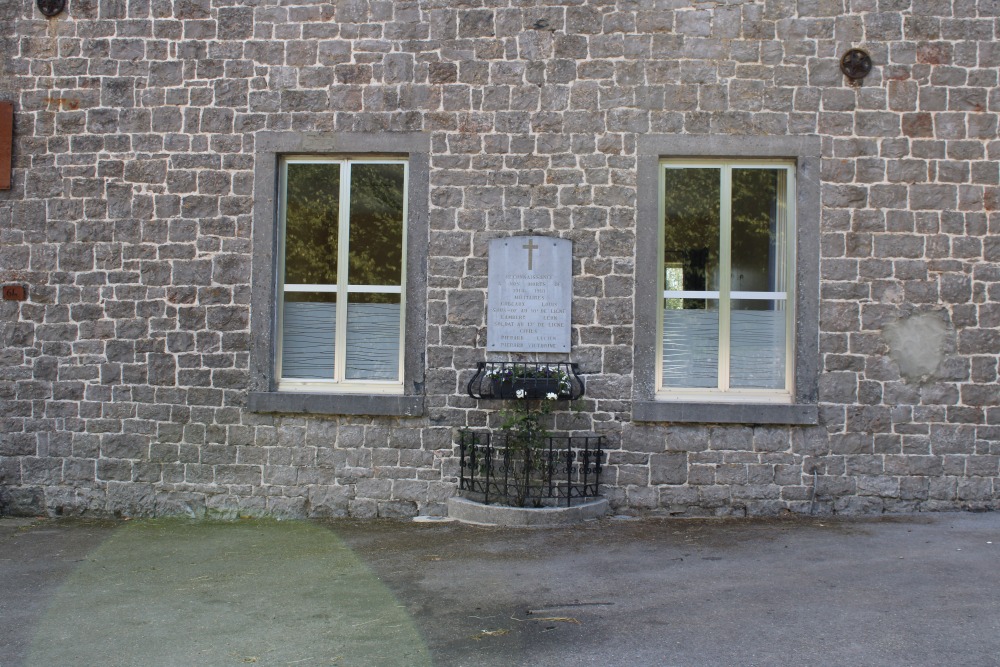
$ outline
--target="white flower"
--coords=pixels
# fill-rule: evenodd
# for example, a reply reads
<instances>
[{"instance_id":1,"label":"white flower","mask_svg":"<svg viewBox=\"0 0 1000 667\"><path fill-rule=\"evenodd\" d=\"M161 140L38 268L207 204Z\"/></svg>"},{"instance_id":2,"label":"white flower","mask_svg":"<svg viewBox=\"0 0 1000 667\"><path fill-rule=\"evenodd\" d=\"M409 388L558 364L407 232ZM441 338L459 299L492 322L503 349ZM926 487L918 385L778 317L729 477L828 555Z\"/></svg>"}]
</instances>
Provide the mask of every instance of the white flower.
<instances>
[{"instance_id":1,"label":"white flower","mask_svg":"<svg viewBox=\"0 0 1000 667\"><path fill-rule=\"evenodd\" d=\"M516 397L520 399L525 397L527 393L525 389L517 389L515 393L516 393Z\"/></svg>"},{"instance_id":2,"label":"white flower","mask_svg":"<svg viewBox=\"0 0 1000 667\"><path fill-rule=\"evenodd\" d=\"M556 393L552 392L548 392L550 393L547 393L546 398L549 400L557 400L558 397Z\"/></svg>"}]
</instances>

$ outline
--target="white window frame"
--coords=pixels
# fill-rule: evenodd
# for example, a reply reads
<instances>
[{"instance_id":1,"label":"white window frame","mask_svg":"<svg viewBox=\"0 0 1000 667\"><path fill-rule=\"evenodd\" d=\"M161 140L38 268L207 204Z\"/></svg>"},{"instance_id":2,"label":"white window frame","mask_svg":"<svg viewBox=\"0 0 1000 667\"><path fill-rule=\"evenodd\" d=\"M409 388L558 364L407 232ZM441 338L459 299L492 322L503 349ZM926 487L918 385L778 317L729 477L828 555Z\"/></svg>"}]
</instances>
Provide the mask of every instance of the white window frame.
<instances>
[{"instance_id":1,"label":"white window frame","mask_svg":"<svg viewBox=\"0 0 1000 667\"><path fill-rule=\"evenodd\" d=\"M796 240L796 165L793 159L703 159L661 158L658 163L658 237L657 303L655 363L655 391L657 400L689 402L780 404L793 402L795 370ZM782 295L785 305L785 386L781 389L754 389L729 387L731 304L732 298L776 298L776 293L738 292L731 290L732 190L732 173L732 169L782 169L786 176L783 200L786 220L779 232L784 249L782 272L787 289ZM669 168L708 168L720 170L720 266L718 291L674 291L665 289L666 265L664 261L665 231L665 174ZM663 386L663 323L666 298L706 298L719 300L719 347L718 388L680 388Z\"/></svg>"},{"instance_id":2,"label":"white window frame","mask_svg":"<svg viewBox=\"0 0 1000 667\"><path fill-rule=\"evenodd\" d=\"M403 158L356 155L338 156L288 155L281 158L278 170L278 210L276 314L274 367L278 390L285 392L350 393L367 394L403 394L406 335L405 323L406 319L407 232L409 192L409 161ZM285 266L285 241L287 201L287 176L289 164L339 164L341 170L339 191L337 285L288 285L284 284ZM350 203L351 167L355 164L399 164L403 166L404 179L401 242L402 260L399 286L371 285L351 285L348 281L350 250ZM284 305L285 292L336 292L337 316L335 322L334 364L335 376L331 379L292 379L283 377L281 360ZM346 378L348 295L352 293L400 294L400 323L397 380L353 380Z\"/></svg>"}]
</instances>

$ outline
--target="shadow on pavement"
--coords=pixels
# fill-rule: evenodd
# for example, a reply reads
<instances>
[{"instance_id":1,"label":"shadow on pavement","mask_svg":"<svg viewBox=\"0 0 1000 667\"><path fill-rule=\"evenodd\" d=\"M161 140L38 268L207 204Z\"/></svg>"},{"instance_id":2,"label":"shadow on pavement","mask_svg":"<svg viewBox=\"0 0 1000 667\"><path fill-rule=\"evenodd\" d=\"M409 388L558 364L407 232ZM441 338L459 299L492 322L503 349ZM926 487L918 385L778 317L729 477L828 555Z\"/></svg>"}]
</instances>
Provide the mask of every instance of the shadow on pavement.
<instances>
[{"instance_id":1,"label":"shadow on pavement","mask_svg":"<svg viewBox=\"0 0 1000 667\"><path fill-rule=\"evenodd\" d=\"M299 665L304 667L365 664L408 667L430 664L428 654L411 620L392 595L331 530L305 522L194 523L180 520L133 521L119 528L88 556L52 596L47 613L41 618L25 664L29 667L83 665L130 666Z\"/></svg>"}]
</instances>

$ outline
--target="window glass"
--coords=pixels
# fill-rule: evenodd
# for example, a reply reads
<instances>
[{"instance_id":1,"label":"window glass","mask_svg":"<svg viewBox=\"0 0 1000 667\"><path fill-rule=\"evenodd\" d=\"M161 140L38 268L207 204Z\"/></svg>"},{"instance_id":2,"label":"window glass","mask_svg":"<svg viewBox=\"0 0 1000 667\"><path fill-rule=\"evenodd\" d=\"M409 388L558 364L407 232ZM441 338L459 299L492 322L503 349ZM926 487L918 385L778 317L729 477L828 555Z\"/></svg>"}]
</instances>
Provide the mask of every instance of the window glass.
<instances>
[{"instance_id":1,"label":"window glass","mask_svg":"<svg viewBox=\"0 0 1000 667\"><path fill-rule=\"evenodd\" d=\"M288 158L284 163L283 193L283 275L279 357L281 388L294 388L303 382L364 388L365 383L397 383L401 381L406 164L399 161L322 160L309 158Z\"/></svg>"},{"instance_id":2,"label":"window glass","mask_svg":"<svg viewBox=\"0 0 1000 667\"><path fill-rule=\"evenodd\" d=\"M400 296L391 294L352 294L348 308L346 372L347 379L397 380L399 371L400 327Z\"/></svg>"},{"instance_id":3,"label":"window glass","mask_svg":"<svg viewBox=\"0 0 1000 667\"><path fill-rule=\"evenodd\" d=\"M404 210L404 172L402 164L353 164L351 168L350 223L350 285L400 285L402 270L402 248L401 244Z\"/></svg>"},{"instance_id":4,"label":"window glass","mask_svg":"<svg viewBox=\"0 0 1000 667\"><path fill-rule=\"evenodd\" d=\"M287 165L287 195L285 235L285 284L318 284L335 285L337 281L337 265L340 199L340 164L292 163Z\"/></svg>"},{"instance_id":5,"label":"window glass","mask_svg":"<svg viewBox=\"0 0 1000 667\"><path fill-rule=\"evenodd\" d=\"M400 286L402 276L402 235L404 211L404 172L402 164L353 164L351 168L351 195L349 280L350 288L347 329L346 379L397 380L399 372L399 343L401 310L400 289L383 289Z\"/></svg>"},{"instance_id":6,"label":"window glass","mask_svg":"<svg viewBox=\"0 0 1000 667\"><path fill-rule=\"evenodd\" d=\"M790 167L730 164L706 165L663 163L661 170L663 281L660 389L668 392L680 389L774 391L788 390L790 276L787 256L790 221L788 206Z\"/></svg>"},{"instance_id":7,"label":"window glass","mask_svg":"<svg viewBox=\"0 0 1000 667\"><path fill-rule=\"evenodd\" d=\"M718 383L719 325L720 199L720 170L716 168L666 168L664 176L664 260L666 281L663 322L662 383L664 387L715 387Z\"/></svg>"},{"instance_id":8,"label":"window glass","mask_svg":"<svg viewBox=\"0 0 1000 667\"><path fill-rule=\"evenodd\" d=\"M736 388L783 389L785 381L786 324L785 255L783 232L786 226L784 201L786 171L770 169L734 169L732 173L732 230L730 360L730 386Z\"/></svg>"},{"instance_id":9,"label":"window glass","mask_svg":"<svg viewBox=\"0 0 1000 667\"><path fill-rule=\"evenodd\" d=\"M285 292L282 322L282 375L287 378L302 379L332 379L335 374L336 295L331 293L317 293Z\"/></svg>"}]
</instances>

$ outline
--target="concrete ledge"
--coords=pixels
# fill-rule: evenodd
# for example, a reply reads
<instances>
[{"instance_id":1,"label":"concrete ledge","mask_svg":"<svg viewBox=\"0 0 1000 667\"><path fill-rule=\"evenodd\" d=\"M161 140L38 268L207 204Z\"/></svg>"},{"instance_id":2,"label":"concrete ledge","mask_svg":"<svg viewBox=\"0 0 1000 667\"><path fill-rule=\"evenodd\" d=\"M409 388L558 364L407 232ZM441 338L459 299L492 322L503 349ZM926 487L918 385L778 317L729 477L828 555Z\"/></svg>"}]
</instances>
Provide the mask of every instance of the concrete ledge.
<instances>
[{"instance_id":1,"label":"concrete ledge","mask_svg":"<svg viewBox=\"0 0 1000 667\"><path fill-rule=\"evenodd\" d=\"M375 395L322 394L299 392L249 392L247 409L251 412L304 414L355 415L370 415L412 417L421 416L423 412L423 396Z\"/></svg>"},{"instance_id":2,"label":"concrete ledge","mask_svg":"<svg viewBox=\"0 0 1000 667\"><path fill-rule=\"evenodd\" d=\"M491 526L518 527L544 527L570 525L604 516L608 509L608 502L604 497L568 507L553 507L531 508L510 507L498 505L487 505L459 497L448 498L448 517L464 523Z\"/></svg>"},{"instance_id":3,"label":"concrete ledge","mask_svg":"<svg viewBox=\"0 0 1000 667\"><path fill-rule=\"evenodd\" d=\"M633 406L633 420L637 422L658 422L727 424L771 424L814 425L818 423L818 409L816 405L791 404L736 404L714 403L688 403L657 401L634 401Z\"/></svg>"}]
</instances>

